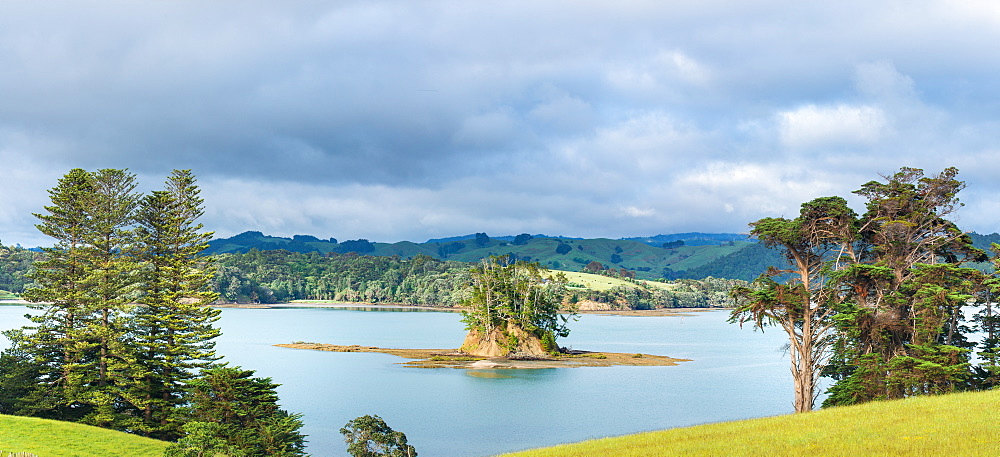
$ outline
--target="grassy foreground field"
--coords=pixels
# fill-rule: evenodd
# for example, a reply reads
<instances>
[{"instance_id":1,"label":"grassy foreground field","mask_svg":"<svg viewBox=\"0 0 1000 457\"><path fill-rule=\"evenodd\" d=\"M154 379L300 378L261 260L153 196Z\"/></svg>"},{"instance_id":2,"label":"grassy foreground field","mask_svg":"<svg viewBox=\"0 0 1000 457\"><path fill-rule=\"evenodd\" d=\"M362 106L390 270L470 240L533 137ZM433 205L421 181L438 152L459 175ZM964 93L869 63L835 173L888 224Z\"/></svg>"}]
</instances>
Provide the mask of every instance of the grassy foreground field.
<instances>
[{"instance_id":1,"label":"grassy foreground field","mask_svg":"<svg viewBox=\"0 0 1000 457\"><path fill-rule=\"evenodd\" d=\"M705 425L602 439L508 454L503 457L664 456L901 456L926 457L943 456L988 457L1000 456L1000 390L914 398L900 401L871 403L858 406L826 409L810 413Z\"/></svg>"},{"instance_id":2,"label":"grassy foreground field","mask_svg":"<svg viewBox=\"0 0 1000 457\"><path fill-rule=\"evenodd\" d=\"M73 423L17 416L0 415L0 450L4 456L9 452L28 452L43 457L99 457L118 456L141 457L158 457L163 455L164 450L169 443L120 432Z\"/></svg>"}]
</instances>

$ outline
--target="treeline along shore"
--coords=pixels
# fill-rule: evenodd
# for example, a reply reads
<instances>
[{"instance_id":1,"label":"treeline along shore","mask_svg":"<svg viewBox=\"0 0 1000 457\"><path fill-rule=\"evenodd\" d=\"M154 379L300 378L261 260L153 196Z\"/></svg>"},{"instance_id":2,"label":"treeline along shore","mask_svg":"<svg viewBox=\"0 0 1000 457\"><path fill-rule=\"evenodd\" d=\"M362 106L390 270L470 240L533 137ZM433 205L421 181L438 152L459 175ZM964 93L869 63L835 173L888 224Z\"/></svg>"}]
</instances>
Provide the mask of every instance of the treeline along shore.
<instances>
[{"instance_id":1,"label":"treeline along shore","mask_svg":"<svg viewBox=\"0 0 1000 457\"><path fill-rule=\"evenodd\" d=\"M422 254L412 257L360 255L356 253L304 253L281 250L251 250L246 253L227 253L214 255L212 266L215 272L211 287L219 296L218 304L274 304L300 300L310 300L373 304L391 304L445 308L458 307L467 299L470 263L436 259ZM597 272L617 284L599 288L590 288L571 283L566 297L567 303L577 305L582 310L647 310L673 308L713 308L734 306L728 292L732 286L744 281L716 278L651 281L638 280L620 274L618 270L608 268ZM0 290L9 292L0 298L15 298L34 283L27 276L35 263L44 259L45 254L18 247L0 246Z\"/></svg>"}]
</instances>

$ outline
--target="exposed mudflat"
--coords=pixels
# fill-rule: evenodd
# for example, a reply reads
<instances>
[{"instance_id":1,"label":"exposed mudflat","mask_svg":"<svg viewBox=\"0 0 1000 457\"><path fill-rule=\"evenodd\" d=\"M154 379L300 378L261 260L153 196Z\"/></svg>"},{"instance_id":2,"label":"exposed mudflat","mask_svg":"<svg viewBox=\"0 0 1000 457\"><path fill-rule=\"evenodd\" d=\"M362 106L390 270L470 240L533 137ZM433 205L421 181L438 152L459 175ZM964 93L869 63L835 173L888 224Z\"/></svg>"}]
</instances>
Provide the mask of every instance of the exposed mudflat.
<instances>
[{"instance_id":1,"label":"exposed mudflat","mask_svg":"<svg viewBox=\"0 0 1000 457\"><path fill-rule=\"evenodd\" d=\"M338 345L315 343L293 343L291 344L277 344L278 347L338 352L362 352L390 354L414 360L401 363L407 366L423 368L505 369L529 369L615 366L672 366L691 359L680 359L664 356L645 354L576 351L547 358L526 360L499 358L481 358L462 353L455 349L397 349L355 345Z\"/></svg>"}]
</instances>

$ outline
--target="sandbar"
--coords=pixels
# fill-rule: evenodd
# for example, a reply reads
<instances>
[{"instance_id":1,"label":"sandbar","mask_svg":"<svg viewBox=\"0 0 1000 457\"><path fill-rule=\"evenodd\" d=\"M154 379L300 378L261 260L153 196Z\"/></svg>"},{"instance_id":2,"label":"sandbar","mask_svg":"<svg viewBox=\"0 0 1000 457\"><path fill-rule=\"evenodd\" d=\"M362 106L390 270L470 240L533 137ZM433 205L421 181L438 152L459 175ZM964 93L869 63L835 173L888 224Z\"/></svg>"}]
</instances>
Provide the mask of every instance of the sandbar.
<instances>
[{"instance_id":1,"label":"sandbar","mask_svg":"<svg viewBox=\"0 0 1000 457\"><path fill-rule=\"evenodd\" d=\"M504 369L532 369L555 368L620 366L674 366L691 359L682 359L650 354L573 351L567 354L531 360L478 357L466 354L454 349L398 349L356 345L339 345L316 343L275 344L276 347L338 352L355 352L384 353L415 360L400 363L407 366L422 368Z\"/></svg>"}]
</instances>

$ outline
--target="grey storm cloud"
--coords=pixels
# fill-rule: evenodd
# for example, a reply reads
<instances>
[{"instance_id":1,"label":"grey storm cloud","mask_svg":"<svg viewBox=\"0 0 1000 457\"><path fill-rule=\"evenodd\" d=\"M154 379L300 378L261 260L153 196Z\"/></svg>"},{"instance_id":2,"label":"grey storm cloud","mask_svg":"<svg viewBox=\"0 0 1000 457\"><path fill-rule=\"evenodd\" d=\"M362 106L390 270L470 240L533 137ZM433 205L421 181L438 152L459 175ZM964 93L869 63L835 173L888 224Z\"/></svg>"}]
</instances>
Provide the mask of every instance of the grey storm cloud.
<instances>
[{"instance_id":1,"label":"grey storm cloud","mask_svg":"<svg viewBox=\"0 0 1000 457\"><path fill-rule=\"evenodd\" d=\"M820 195L847 195L863 183L907 165L934 171L956 165L969 183L960 225L988 233L998 228L997 140L1000 62L990 52L1000 36L1000 9L988 3L929 1L912 3L851 1L822 4L783 1L627 2L555 1L136 2L86 1L60 2L7 1L0 4L0 154L8 190L0 194L0 241L44 244L31 215L45 205L46 191L68 168L130 168L152 189L174 168L191 168L200 179L208 205L205 224L224 236L252 229L278 235L305 234L386 241L415 240L483 231L493 234L532 233L615 237L686 231L744 231L749 220L795 212L801 202Z\"/></svg>"}]
</instances>

